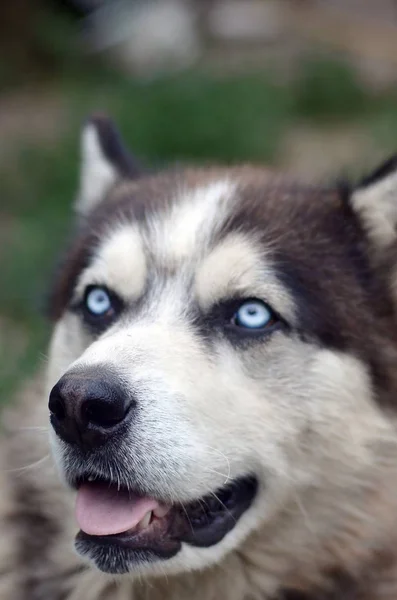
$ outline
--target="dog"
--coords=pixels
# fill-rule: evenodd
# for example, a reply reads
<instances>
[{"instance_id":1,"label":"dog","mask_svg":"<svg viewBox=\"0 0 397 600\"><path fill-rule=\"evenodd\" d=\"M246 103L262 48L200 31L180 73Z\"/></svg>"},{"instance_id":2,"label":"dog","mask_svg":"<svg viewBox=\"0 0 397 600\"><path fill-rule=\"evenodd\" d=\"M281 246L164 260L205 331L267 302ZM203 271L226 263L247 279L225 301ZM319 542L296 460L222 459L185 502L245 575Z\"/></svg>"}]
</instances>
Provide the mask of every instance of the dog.
<instances>
[{"instance_id":1,"label":"dog","mask_svg":"<svg viewBox=\"0 0 397 600\"><path fill-rule=\"evenodd\" d=\"M357 184L309 185L272 170L251 165L177 168L145 173L125 147L112 120L96 114L83 126L81 179L76 201L75 232L52 283L48 309L54 325L45 369L26 385L13 405L3 413L1 488L0 600L389 600L397 598L397 442L396 419L397 377L397 158L393 158Z\"/></svg>"}]
</instances>

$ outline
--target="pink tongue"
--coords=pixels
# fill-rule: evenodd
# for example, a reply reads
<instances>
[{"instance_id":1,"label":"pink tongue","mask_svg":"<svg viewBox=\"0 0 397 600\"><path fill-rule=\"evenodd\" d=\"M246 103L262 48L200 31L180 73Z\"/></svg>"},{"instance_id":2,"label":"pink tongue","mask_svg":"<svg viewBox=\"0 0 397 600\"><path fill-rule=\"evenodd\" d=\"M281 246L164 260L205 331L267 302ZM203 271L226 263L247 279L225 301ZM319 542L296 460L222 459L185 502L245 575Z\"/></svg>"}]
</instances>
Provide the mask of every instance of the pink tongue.
<instances>
[{"instance_id":1,"label":"pink tongue","mask_svg":"<svg viewBox=\"0 0 397 600\"><path fill-rule=\"evenodd\" d=\"M142 520L146 513L158 507L159 503L150 498L134 496L123 490L118 492L117 487L99 483L91 482L82 485L78 491L75 510L77 522L83 532L96 536L118 534L134 528Z\"/></svg>"}]
</instances>

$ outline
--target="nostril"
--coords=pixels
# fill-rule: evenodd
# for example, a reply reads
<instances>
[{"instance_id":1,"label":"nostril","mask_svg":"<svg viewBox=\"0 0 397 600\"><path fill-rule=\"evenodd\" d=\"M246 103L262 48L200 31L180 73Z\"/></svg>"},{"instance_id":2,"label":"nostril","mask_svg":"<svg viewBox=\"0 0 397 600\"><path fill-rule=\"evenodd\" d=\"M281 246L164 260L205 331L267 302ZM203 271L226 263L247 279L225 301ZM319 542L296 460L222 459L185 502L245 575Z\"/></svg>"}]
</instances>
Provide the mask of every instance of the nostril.
<instances>
[{"instance_id":1,"label":"nostril","mask_svg":"<svg viewBox=\"0 0 397 600\"><path fill-rule=\"evenodd\" d=\"M105 428L109 428L123 421L129 410L129 406L126 406L123 401L117 401L109 402L99 399L92 399L84 401L82 408L82 417L85 422Z\"/></svg>"},{"instance_id":2,"label":"nostril","mask_svg":"<svg viewBox=\"0 0 397 600\"><path fill-rule=\"evenodd\" d=\"M85 451L101 445L105 443L120 431L119 424L127 418L135 405L134 397L128 394L122 382L111 372L104 369L99 376L99 370L96 365L95 368L76 371L65 374L54 387L50 393L48 406L51 413L50 421L55 433L65 442L78 445Z\"/></svg>"},{"instance_id":3,"label":"nostril","mask_svg":"<svg viewBox=\"0 0 397 600\"><path fill-rule=\"evenodd\" d=\"M48 407L51 413L60 421L66 419L66 409L64 401L62 397L59 393L57 389L54 388L50 394L49 403Z\"/></svg>"}]
</instances>

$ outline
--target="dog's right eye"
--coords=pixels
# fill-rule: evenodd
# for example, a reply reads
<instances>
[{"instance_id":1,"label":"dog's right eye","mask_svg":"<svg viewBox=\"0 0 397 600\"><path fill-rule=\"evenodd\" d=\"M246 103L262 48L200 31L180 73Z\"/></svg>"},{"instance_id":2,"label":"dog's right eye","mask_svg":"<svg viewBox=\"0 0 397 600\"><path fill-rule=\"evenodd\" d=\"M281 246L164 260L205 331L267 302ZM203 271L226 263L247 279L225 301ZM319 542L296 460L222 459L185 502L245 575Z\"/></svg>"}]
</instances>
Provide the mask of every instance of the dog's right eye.
<instances>
[{"instance_id":1,"label":"dog's right eye","mask_svg":"<svg viewBox=\"0 0 397 600\"><path fill-rule=\"evenodd\" d=\"M96 316L103 316L112 310L112 303L110 297L108 293L105 288L99 287L93 287L87 291L85 299L85 306L87 310L91 315Z\"/></svg>"},{"instance_id":2,"label":"dog's right eye","mask_svg":"<svg viewBox=\"0 0 397 600\"><path fill-rule=\"evenodd\" d=\"M273 310L271 306L262 300L257 298L248 298L244 299L236 299L224 302L215 307L211 316L211 322L220 325L224 331L236 336L246 338L259 337L267 333L273 332L282 326L286 325L285 321Z\"/></svg>"},{"instance_id":3,"label":"dog's right eye","mask_svg":"<svg viewBox=\"0 0 397 600\"><path fill-rule=\"evenodd\" d=\"M263 301L253 299L242 303L236 311L232 319L232 325L249 330L262 330L274 322L274 316L271 310Z\"/></svg>"},{"instance_id":4,"label":"dog's right eye","mask_svg":"<svg viewBox=\"0 0 397 600\"><path fill-rule=\"evenodd\" d=\"M118 315L122 308L121 300L113 293L103 286L87 286L82 304L83 313L85 320L95 327L104 328L109 325L112 320Z\"/></svg>"}]
</instances>

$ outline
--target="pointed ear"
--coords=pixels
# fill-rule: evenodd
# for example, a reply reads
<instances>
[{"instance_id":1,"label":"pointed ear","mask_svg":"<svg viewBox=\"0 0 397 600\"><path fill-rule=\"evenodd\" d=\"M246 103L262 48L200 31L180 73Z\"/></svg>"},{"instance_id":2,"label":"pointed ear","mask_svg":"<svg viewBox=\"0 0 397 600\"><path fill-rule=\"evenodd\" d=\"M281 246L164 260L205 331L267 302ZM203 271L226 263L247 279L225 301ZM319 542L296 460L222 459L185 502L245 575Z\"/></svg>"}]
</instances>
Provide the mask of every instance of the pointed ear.
<instances>
[{"instance_id":1,"label":"pointed ear","mask_svg":"<svg viewBox=\"0 0 397 600\"><path fill-rule=\"evenodd\" d=\"M359 217L363 225L366 230L375 250L381 250L388 247L397 240L397 154L383 164L374 172L363 180L355 189L350 199L351 206Z\"/></svg>"},{"instance_id":2,"label":"pointed ear","mask_svg":"<svg viewBox=\"0 0 397 600\"><path fill-rule=\"evenodd\" d=\"M85 216L97 205L104 200L109 190L116 181L123 178L132 179L138 177L140 172L137 164L124 145L112 120L105 115L98 114L89 118L83 127L81 135L81 161L80 184L75 206L76 212L80 215Z\"/></svg>"}]
</instances>

